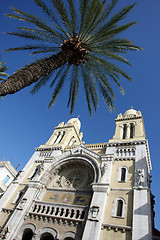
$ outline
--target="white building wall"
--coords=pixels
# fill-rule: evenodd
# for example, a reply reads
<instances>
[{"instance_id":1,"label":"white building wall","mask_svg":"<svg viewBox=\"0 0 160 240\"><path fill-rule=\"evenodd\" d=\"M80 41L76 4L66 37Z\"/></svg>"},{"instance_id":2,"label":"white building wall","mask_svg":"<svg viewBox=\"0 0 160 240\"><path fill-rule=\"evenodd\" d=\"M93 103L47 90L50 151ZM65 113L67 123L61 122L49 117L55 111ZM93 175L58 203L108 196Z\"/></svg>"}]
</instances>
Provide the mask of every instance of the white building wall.
<instances>
[{"instance_id":1,"label":"white building wall","mask_svg":"<svg viewBox=\"0 0 160 240\"><path fill-rule=\"evenodd\" d=\"M0 193L3 193L8 187L14 179L17 173L17 172L10 163L11 162L3 161L1 162L0 163ZM8 180L6 180L6 177L8 177Z\"/></svg>"}]
</instances>

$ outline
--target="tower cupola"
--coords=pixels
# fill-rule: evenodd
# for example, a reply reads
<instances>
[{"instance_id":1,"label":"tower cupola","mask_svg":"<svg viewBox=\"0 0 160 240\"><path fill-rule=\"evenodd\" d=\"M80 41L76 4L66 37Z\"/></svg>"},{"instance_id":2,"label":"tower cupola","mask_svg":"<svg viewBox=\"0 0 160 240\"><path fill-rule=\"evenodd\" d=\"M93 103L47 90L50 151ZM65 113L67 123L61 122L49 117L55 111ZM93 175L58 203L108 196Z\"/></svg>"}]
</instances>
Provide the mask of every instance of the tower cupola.
<instances>
[{"instance_id":1,"label":"tower cupola","mask_svg":"<svg viewBox=\"0 0 160 240\"><path fill-rule=\"evenodd\" d=\"M140 111L136 111L135 109L131 108L125 112L123 116L121 112L115 120L116 125L115 129L115 133L112 140L111 138L109 141L110 142L124 141L131 140L144 140L146 136L145 137L145 132L143 120L143 117Z\"/></svg>"}]
</instances>

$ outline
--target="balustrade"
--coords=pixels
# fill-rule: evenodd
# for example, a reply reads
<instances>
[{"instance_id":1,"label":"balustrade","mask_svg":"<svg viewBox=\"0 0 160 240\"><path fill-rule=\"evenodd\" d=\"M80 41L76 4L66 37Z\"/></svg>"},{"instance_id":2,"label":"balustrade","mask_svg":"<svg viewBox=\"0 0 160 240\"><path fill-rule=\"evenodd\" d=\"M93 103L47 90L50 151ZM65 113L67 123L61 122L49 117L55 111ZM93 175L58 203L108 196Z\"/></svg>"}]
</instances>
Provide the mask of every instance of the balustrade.
<instances>
[{"instance_id":1,"label":"balustrade","mask_svg":"<svg viewBox=\"0 0 160 240\"><path fill-rule=\"evenodd\" d=\"M121 157L125 158L130 157L134 157L135 155L135 149L133 148L119 148L121 149L117 149L116 152L116 157L118 157L123 158Z\"/></svg>"},{"instance_id":2,"label":"balustrade","mask_svg":"<svg viewBox=\"0 0 160 240\"><path fill-rule=\"evenodd\" d=\"M72 206L63 206L56 204L51 204L39 202L35 202L33 205L31 210L29 214L32 215L44 216L55 218L77 221L82 221L84 220L87 213L88 207L80 207L80 206L72 208L74 207Z\"/></svg>"},{"instance_id":3,"label":"balustrade","mask_svg":"<svg viewBox=\"0 0 160 240\"><path fill-rule=\"evenodd\" d=\"M39 157L51 157L52 152L50 151L42 151L41 153L40 151Z\"/></svg>"}]
</instances>

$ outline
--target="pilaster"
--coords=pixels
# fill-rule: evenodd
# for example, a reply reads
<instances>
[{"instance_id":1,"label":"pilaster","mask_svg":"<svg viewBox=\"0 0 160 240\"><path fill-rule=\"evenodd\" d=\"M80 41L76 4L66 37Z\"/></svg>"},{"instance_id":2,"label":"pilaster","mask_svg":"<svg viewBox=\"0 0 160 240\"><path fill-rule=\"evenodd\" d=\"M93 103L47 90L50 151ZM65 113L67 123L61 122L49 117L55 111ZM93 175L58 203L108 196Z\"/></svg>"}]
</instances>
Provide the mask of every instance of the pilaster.
<instances>
[{"instance_id":1,"label":"pilaster","mask_svg":"<svg viewBox=\"0 0 160 240\"><path fill-rule=\"evenodd\" d=\"M33 182L31 183L30 183L27 191L24 195L22 199L15 209L13 214L9 220L5 227L6 228L10 229L10 231L8 233L7 240L13 240L16 236L22 224L27 213L28 213L33 201L38 193L40 188L41 188L41 184L39 183Z\"/></svg>"},{"instance_id":2,"label":"pilaster","mask_svg":"<svg viewBox=\"0 0 160 240\"><path fill-rule=\"evenodd\" d=\"M93 184L93 191L94 191L90 208L87 221L85 227L83 235L82 240L96 240L100 238L101 227L102 225L105 208L109 189L109 186L110 185L101 183L102 184Z\"/></svg>"}]
</instances>

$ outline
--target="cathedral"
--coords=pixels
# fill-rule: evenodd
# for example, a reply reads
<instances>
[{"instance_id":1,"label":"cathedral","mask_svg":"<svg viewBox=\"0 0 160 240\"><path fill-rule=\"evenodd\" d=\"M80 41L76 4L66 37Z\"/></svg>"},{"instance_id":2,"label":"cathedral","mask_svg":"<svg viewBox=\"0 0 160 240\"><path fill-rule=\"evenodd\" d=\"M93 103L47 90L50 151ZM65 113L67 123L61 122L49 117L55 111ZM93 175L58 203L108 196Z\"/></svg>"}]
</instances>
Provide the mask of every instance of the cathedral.
<instances>
[{"instance_id":1,"label":"cathedral","mask_svg":"<svg viewBox=\"0 0 160 240\"><path fill-rule=\"evenodd\" d=\"M85 144L82 140L83 134L80 130L81 126L81 121L77 118L72 118L66 123L62 122L55 128L53 133L47 142L35 149L35 152L22 171L19 172L0 200L0 239L15 240L104 240L145 240L160 239L153 236L153 217L154 213L153 208L153 198L150 187L150 177L151 163L148 144L145 133L143 118L141 112L133 109L128 109L122 116L121 112L115 120L115 129L114 136L107 142L103 143Z\"/></svg>"}]
</instances>

